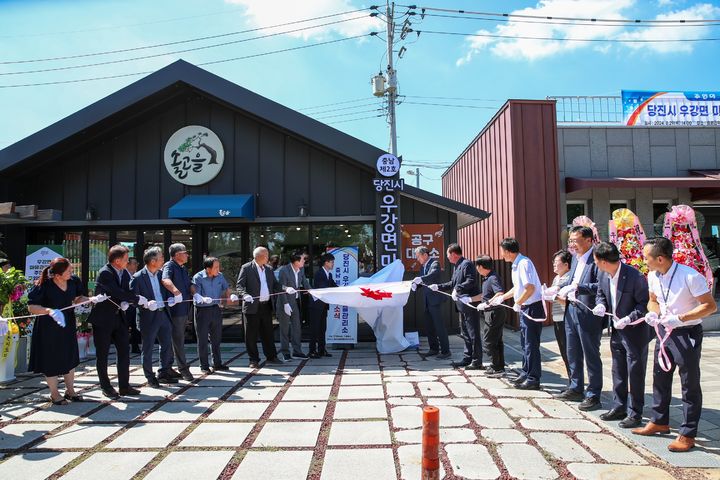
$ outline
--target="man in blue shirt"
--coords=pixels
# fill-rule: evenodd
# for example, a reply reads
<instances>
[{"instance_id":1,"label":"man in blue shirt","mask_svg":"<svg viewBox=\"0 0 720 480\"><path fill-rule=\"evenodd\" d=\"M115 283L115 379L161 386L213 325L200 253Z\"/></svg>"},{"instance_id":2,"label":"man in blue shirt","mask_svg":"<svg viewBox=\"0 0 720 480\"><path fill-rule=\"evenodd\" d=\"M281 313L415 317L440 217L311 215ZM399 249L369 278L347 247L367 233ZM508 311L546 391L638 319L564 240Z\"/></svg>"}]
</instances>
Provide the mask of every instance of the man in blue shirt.
<instances>
[{"instance_id":1,"label":"man in blue shirt","mask_svg":"<svg viewBox=\"0 0 720 480\"><path fill-rule=\"evenodd\" d=\"M164 264L162 271L162 284L174 295L170 305L170 314L172 321L172 340L175 359L178 365L179 373L170 368L169 374L176 378L182 377L186 382L194 379L190 372L184 349L186 325L188 321L190 309L189 301L192 297L191 281L186 266L189 256L185 244L175 243L169 247L170 260Z\"/></svg>"},{"instance_id":2,"label":"man in blue shirt","mask_svg":"<svg viewBox=\"0 0 720 480\"><path fill-rule=\"evenodd\" d=\"M214 370L226 370L230 368L222 364L220 346L222 334L222 321L221 300L237 302L239 298L235 295L230 295L229 285L220 270L220 261L215 257L205 257L204 262L204 269L193 276L192 282L195 292L193 297L195 305L195 327L198 339L198 354L200 362L202 373L211 373L208 357L208 335L210 340Z\"/></svg>"}]
</instances>

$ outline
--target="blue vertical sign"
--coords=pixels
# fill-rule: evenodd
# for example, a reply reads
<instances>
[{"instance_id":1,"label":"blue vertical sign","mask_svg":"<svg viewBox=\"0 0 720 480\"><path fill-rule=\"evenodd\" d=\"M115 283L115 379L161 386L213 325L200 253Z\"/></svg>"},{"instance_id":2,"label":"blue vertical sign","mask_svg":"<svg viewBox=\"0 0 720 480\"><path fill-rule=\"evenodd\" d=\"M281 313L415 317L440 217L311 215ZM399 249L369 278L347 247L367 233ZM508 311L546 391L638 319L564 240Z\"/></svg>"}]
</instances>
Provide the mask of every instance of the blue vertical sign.
<instances>
[{"instance_id":1,"label":"blue vertical sign","mask_svg":"<svg viewBox=\"0 0 720 480\"><path fill-rule=\"evenodd\" d=\"M326 343L345 344L352 344L357 343L357 313L355 309L339 305L330 305L327 318ZM358 247L329 247L326 252L333 254L335 258L333 276L335 281L338 286L347 286L358 278Z\"/></svg>"}]
</instances>

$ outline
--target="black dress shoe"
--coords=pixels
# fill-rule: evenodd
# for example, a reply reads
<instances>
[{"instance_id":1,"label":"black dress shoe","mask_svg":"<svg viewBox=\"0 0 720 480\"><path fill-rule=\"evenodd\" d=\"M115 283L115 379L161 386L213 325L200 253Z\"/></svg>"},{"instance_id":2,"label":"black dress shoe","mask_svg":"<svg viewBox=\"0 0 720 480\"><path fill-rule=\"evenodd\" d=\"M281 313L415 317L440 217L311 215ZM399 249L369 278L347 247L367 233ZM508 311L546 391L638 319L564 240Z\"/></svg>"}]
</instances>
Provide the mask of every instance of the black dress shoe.
<instances>
[{"instance_id":1,"label":"black dress shoe","mask_svg":"<svg viewBox=\"0 0 720 480\"><path fill-rule=\"evenodd\" d=\"M516 385L524 383L527 379L527 376L525 375L521 375L516 378L512 380L511 381L512 384Z\"/></svg>"},{"instance_id":2,"label":"black dress shoe","mask_svg":"<svg viewBox=\"0 0 720 480\"><path fill-rule=\"evenodd\" d=\"M540 390L540 384L536 382L531 382L526 380L522 383L516 384L515 387L516 389L525 390Z\"/></svg>"},{"instance_id":3,"label":"black dress shoe","mask_svg":"<svg viewBox=\"0 0 720 480\"><path fill-rule=\"evenodd\" d=\"M567 389L555 397L556 399L575 402L579 402L583 401L585 397L582 393L571 389Z\"/></svg>"},{"instance_id":4,"label":"black dress shoe","mask_svg":"<svg viewBox=\"0 0 720 480\"><path fill-rule=\"evenodd\" d=\"M157 378L155 377L153 377L148 379L148 385L149 387L158 388L160 387L160 384Z\"/></svg>"},{"instance_id":5,"label":"black dress shoe","mask_svg":"<svg viewBox=\"0 0 720 480\"><path fill-rule=\"evenodd\" d=\"M596 395L592 397L587 397L579 404L578 409L582 411L593 411L598 409L602 407L600 400Z\"/></svg>"},{"instance_id":6,"label":"black dress shoe","mask_svg":"<svg viewBox=\"0 0 720 480\"><path fill-rule=\"evenodd\" d=\"M481 364L474 363L470 363L472 364L466 366L465 369L466 370L485 370L486 367Z\"/></svg>"},{"instance_id":7,"label":"black dress shoe","mask_svg":"<svg viewBox=\"0 0 720 480\"><path fill-rule=\"evenodd\" d=\"M491 367L490 367L485 370L485 376L491 378L499 378L505 375L505 370L503 369L495 369Z\"/></svg>"},{"instance_id":8,"label":"black dress shoe","mask_svg":"<svg viewBox=\"0 0 720 480\"><path fill-rule=\"evenodd\" d=\"M249 368L254 369L260 368L259 367L259 363L256 361L251 361L249 364Z\"/></svg>"},{"instance_id":9,"label":"black dress shoe","mask_svg":"<svg viewBox=\"0 0 720 480\"><path fill-rule=\"evenodd\" d=\"M118 393L114 388L111 387L106 389L104 387L102 390L102 395L110 399L115 400L120 398L120 396Z\"/></svg>"},{"instance_id":10,"label":"black dress shoe","mask_svg":"<svg viewBox=\"0 0 720 480\"><path fill-rule=\"evenodd\" d=\"M182 371L182 379L189 382L194 380L194 376L188 371L184 371L183 373Z\"/></svg>"},{"instance_id":11,"label":"black dress shoe","mask_svg":"<svg viewBox=\"0 0 720 480\"><path fill-rule=\"evenodd\" d=\"M182 378L182 374L175 370L171 368L170 368L167 373L167 376L171 378L175 378L177 379Z\"/></svg>"},{"instance_id":12,"label":"black dress shoe","mask_svg":"<svg viewBox=\"0 0 720 480\"><path fill-rule=\"evenodd\" d=\"M612 421L625 419L627 416L626 410L621 408L614 408L609 411L600 415L600 419L606 421Z\"/></svg>"},{"instance_id":13,"label":"black dress shoe","mask_svg":"<svg viewBox=\"0 0 720 480\"><path fill-rule=\"evenodd\" d=\"M462 361L458 362L451 362L452 367L455 368L462 368L466 367L472 363L471 360L467 359L463 359Z\"/></svg>"},{"instance_id":14,"label":"black dress shoe","mask_svg":"<svg viewBox=\"0 0 720 480\"><path fill-rule=\"evenodd\" d=\"M323 351L320 355L324 357L333 357L331 356L333 355L328 352L327 351Z\"/></svg>"},{"instance_id":15,"label":"black dress shoe","mask_svg":"<svg viewBox=\"0 0 720 480\"><path fill-rule=\"evenodd\" d=\"M210 374L212 373L212 369L209 367L201 367L201 373L206 374Z\"/></svg>"},{"instance_id":16,"label":"black dress shoe","mask_svg":"<svg viewBox=\"0 0 720 480\"><path fill-rule=\"evenodd\" d=\"M140 394L141 392L140 390L133 387L129 387L125 388L120 388L119 390L119 394L123 396L135 396Z\"/></svg>"},{"instance_id":17,"label":"black dress shoe","mask_svg":"<svg viewBox=\"0 0 720 480\"><path fill-rule=\"evenodd\" d=\"M629 416L619 422L618 425L622 428L635 428L640 426L641 424L641 419L639 418L631 417Z\"/></svg>"},{"instance_id":18,"label":"black dress shoe","mask_svg":"<svg viewBox=\"0 0 720 480\"><path fill-rule=\"evenodd\" d=\"M300 359L307 359L308 357L309 356L301 352L293 352L292 355L293 358Z\"/></svg>"},{"instance_id":19,"label":"black dress shoe","mask_svg":"<svg viewBox=\"0 0 720 480\"><path fill-rule=\"evenodd\" d=\"M167 375L160 375L156 378L160 383L171 384L177 384L179 379L171 377Z\"/></svg>"},{"instance_id":20,"label":"black dress shoe","mask_svg":"<svg viewBox=\"0 0 720 480\"><path fill-rule=\"evenodd\" d=\"M319 353L314 352L310 352L308 356L309 358L314 359L318 359L322 357L318 354Z\"/></svg>"},{"instance_id":21,"label":"black dress shoe","mask_svg":"<svg viewBox=\"0 0 720 480\"><path fill-rule=\"evenodd\" d=\"M213 368L216 371L228 371L229 369L229 367L224 365L214 365Z\"/></svg>"}]
</instances>

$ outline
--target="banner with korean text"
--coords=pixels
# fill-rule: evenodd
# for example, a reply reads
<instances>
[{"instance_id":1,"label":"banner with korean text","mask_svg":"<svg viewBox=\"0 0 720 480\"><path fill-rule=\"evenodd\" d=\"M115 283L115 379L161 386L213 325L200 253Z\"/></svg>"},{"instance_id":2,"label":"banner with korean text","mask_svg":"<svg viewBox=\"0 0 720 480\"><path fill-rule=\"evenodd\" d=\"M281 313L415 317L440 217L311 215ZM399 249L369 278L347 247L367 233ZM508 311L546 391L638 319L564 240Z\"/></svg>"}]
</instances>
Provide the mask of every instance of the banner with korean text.
<instances>
[{"instance_id":1,"label":"banner with korean text","mask_svg":"<svg viewBox=\"0 0 720 480\"><path fill-rule=\"evenodd\" d=\"M405 267L406 271L419 272L422 267L419 262L415 259L414 250L418 247L424 247L428 248L430 257L438 260L440 264L440 268L444 269L445 254L444 247L444 224L404 224L401 226L402 238L402 261Z\"/></svg>"},{"instance_id":2,"label":"banner with korean text","mask_svg":"<svg viewBox=\"0 0 720 480\"><path fill-rule=\"evenodd\" d=\"M690 91L678 92L638 91L622 90L622 97L623 115L627 126L720 126L720 92L710 92Z\"/></svg>"},{"instance_id":3,"label":"banner with korean text","mask_svg":"<svg viewBox=\"0 0 720 480\"><path fill-rule=\"evenodd\" d=\"M345 344L357 344L357 328L358 318L356 310L347 306L331 304L328 309L326 336L326 343ZM335 256L333 274L336 284L340 287L347 286L358 278L358 247L328 247L327 252Z\"/></svg>"}]
</instances>

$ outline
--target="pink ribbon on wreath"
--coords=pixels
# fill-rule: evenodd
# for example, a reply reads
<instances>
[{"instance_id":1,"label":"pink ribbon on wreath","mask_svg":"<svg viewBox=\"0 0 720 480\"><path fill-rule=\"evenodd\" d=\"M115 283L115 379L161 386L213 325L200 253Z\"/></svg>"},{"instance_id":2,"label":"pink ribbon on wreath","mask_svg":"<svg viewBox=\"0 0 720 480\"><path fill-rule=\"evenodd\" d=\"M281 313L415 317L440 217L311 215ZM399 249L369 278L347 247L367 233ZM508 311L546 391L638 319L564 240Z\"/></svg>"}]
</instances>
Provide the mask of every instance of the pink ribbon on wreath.
<instances>
[{"instance_id":1,"label":"pink ribbon on wreath","mask_svg":"<svg viewBox=\"0 0 720 480\"><path fill-rule=\"evenodd\" d=\"M673 241L672 236L673 225L687 225L690 230L696 253L703 265L704 269L704 274L709 286L712 286L713 278L709 263L702 246L698 231L695 213L693 208L687 205L676 205L671 208L671 211L666 213L663 228L663 236Z\"/></svg>"},{"instance_id":2,"label":"pink ribbon on wreath","mask_svg":"<svg viewBox=\"0 0 720 480\"><path fill-rule=\"evenodd\" d=\"M575 217L572 222L572 227L576 226L589 227L593 232L593 243L596 244L600 242L600 239L596 225L590 218L584 215L580 215L582 216Z\"/></svg>"}]
</instances>

